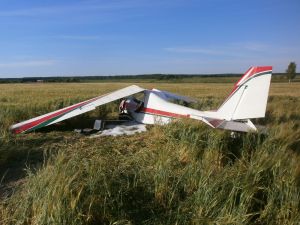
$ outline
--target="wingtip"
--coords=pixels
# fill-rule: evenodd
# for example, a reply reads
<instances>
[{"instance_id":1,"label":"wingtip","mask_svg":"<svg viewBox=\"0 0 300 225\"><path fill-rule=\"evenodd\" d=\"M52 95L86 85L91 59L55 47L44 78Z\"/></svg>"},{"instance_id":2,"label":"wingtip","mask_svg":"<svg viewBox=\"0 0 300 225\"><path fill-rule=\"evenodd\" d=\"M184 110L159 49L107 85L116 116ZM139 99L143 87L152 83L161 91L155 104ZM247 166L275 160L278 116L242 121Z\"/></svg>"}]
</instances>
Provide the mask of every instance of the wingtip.
<instances>
[{"instance_id":1,"label":"wingtip","mask_svg":"<svg viewBox=\"0 0 300 225\"><path fill-rule=\"evenodd\" d=\"M14 125L10 126L9 129L10 133L15 134L23 133L22 132L22 130L21 130L17 127Z\"/></svg>"}]
</instances>

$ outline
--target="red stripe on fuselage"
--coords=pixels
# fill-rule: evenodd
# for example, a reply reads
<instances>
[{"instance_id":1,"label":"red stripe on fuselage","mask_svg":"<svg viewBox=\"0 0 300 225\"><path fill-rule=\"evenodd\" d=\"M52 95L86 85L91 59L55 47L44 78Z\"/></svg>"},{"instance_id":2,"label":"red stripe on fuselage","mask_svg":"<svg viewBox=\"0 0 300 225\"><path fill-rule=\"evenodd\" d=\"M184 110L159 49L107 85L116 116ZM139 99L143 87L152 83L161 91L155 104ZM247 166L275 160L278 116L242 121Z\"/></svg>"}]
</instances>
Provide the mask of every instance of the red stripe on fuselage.
<instances>
[{"instance_id":1,"label":"red stripe on fuselage","mask_svg":"<svg viewBox=\"0 0 300 225\"><path fill-rule=\"evenodd\" d=\"M142 107L141 112L152 114L159 116L171 117L180 118L189 118L190 116L189 114L183 115L185 114L179 114L165 111L149 108L143 108Z\"/></svg>"}]
</instances>

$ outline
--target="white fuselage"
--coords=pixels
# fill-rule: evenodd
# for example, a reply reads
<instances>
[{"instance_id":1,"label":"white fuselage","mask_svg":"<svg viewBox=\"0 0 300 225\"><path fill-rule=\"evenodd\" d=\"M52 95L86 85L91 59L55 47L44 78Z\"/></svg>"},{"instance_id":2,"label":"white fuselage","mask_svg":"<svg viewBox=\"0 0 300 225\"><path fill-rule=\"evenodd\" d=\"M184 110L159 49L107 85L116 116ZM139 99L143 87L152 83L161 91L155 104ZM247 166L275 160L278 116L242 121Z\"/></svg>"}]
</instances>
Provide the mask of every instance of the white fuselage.
<instances>
[{"instance_id":1,"label":"white fuselage","mask_svg":"<svg viewBox=\"0 0 300 225\"><path fill-rule=\"evenodd\" d=\"M215 116L216 112L205 112L193 109L187 107L172 103L164 99L163 96L160 96L160 93L152 90L146 90L144 94L143 104L139 103L134 99L130 98L126 100L125 107L126 112L132 116L134 120L141 123L148 124L165 124L170 122L176 118L191 118L195 119L202 120L202 117L211 117Z\"/></svg>"}]
</instances>

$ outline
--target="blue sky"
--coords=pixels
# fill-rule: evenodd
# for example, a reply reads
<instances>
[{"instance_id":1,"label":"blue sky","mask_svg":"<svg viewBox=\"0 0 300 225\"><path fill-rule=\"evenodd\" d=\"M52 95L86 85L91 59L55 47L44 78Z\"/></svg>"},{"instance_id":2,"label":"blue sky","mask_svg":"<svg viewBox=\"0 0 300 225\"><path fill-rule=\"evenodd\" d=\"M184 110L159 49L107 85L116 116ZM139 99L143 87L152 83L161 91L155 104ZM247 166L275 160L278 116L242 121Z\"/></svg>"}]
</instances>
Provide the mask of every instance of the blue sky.
<instances>
[{"instance_id":1,"label":"blue sky","mask_svg":"<svg viewBox=\"0 0 300 225\"><path fill-rule=\"evenodd\" d=\"M239 73L243 72L253 65L272 65L275 72L283 72L290 61L300 62L300 0L294 0L187 0L44 0L0 0L0 78L9 77L44 76L104 75L158 73L224 73L228 72Z\"/></svg>"}]
</instances>

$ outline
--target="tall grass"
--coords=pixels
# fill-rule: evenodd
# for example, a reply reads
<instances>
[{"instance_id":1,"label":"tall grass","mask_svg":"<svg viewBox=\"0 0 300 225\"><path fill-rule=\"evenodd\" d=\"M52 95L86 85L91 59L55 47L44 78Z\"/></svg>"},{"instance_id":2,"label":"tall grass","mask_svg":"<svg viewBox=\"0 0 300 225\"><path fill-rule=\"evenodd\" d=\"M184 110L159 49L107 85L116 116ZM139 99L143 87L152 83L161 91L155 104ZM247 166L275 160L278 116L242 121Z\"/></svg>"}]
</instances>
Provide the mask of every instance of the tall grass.
<instances>
[{"instance_id":1,"label":"tall grass","mask_svg":"<svg viewBox=\"0 0 300 225\"><path fill-rule=\"evenodd\" d=\"M300 200L298 156L287 148L288 143L282 143L270 135L254 134L242 135L233 141L227 132L209 130L204 126L186 121L177 123L164 127L154 127L148 133L131 137L96 139L83 138L76 143L65 143L64 149L51 157L42 168L36 171L28 170L26 181L12 196L6 199L3 205L3 223L38 224L91 224L95 223L110 224L181 224L226 223L243 224L262 223L295 224L299 219L299 204Z\"/></svg>"},{"instance_id":2,"label":"tall grass","mask_svg":"<svg viewBox=\"0 0 300 225\"><path fill-rule=\"evenodd\" d=\"M9 156L0 160L0 167L10 168L9 163L21 160L14 154L28 158L26 172L16 184L4 192L0 206L0 224L210 224L298 224L300 220L300 176L299 155L300 125L298 97L293 95L289 97L273 95L270 100L266 119L255 121L268 126L268 133L239 134L233 139L230 132L211 129L197 121L181 120L165 126L149 126L148 132L132 136L91 138L78 136L67 131L38 132L25 135L7 137L0 148L2 153L11 152ZM213 98L208 95L202 97L202 102L193 106L199 108L218 105L222 100L222 93ZM9 121L16 119L1 111L1 115ZM33 153L42 155L32 158ZM18 110L27 110L17 106ZM8 110L14 110L8 106Z\"/></svg>"}]
</instances>

